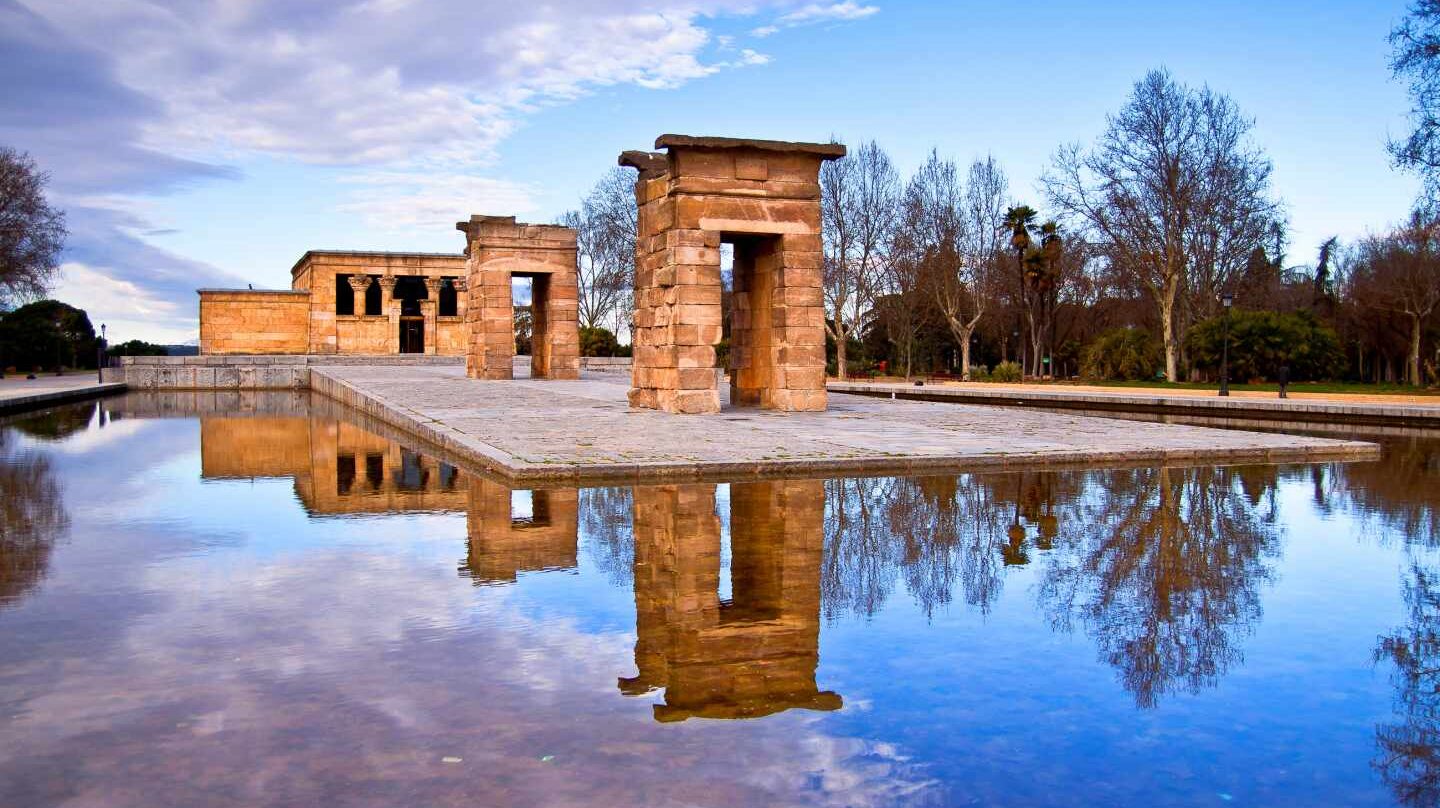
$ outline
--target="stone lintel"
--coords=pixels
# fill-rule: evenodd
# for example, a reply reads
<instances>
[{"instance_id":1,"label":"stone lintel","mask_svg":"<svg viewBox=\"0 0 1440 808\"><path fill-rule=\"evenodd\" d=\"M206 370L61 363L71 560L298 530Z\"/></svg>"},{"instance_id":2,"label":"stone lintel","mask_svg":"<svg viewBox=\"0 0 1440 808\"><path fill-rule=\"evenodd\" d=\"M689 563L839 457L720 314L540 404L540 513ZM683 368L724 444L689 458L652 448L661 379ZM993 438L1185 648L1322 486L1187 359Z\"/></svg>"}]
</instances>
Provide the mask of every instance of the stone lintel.
<instances>
[{"instance_id":1,"label":"stone lintel","mask_svg":"<svg viewBox=\"0 0 1440 808\"><path fill-rule=\"evenodd\" d=\"M655 149L674 149L678 148L701 149L744 149L785 153L801 153L814 155L824 160L835 159L846 156L846 146L838 143L797 142L740 138L696 136L663 134L655 140ZM621 165L634 165L625 162L623 153Z\"/></svg>"}]
</instances>

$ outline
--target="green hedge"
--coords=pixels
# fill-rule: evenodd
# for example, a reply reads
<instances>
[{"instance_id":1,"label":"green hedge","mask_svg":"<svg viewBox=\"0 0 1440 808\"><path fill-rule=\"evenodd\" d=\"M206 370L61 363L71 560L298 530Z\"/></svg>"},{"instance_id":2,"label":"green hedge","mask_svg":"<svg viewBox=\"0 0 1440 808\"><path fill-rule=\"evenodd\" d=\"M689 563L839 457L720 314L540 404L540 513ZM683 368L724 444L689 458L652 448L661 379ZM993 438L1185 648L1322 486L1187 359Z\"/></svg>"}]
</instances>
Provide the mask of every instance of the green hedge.
<instances>
[{"instance_id":1,"label":"green hedge","mask_svg":"<svg viewBox=\"0 0 1440 808\"><path fill-rule=\"evenodd\" d=\"M1231 311L1229 326L1229 372L1231 380L1274 379L1282 366L1289 365L1291 381L1334 379L1343 371L1345 359L1335 332L1322 324L1309 311L1287 314L1265 311ZM1225 324L1223 315L1194 325L1186 335L1185 342L1191 365L1218 378L1224 342Z\"/></svg>"}]
</instances>

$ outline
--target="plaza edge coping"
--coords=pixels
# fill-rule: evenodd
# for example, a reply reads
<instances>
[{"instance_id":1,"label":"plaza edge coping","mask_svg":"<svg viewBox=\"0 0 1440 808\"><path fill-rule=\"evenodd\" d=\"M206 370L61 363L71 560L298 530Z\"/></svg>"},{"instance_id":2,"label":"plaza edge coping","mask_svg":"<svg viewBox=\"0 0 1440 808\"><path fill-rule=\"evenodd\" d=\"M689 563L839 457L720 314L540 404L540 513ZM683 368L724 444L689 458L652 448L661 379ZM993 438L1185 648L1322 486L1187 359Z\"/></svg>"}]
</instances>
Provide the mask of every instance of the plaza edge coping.
<instances>
[{"instance_id":1,"label":"plaza edge coping","mask_svg":"<svg viewBox=\"0 0 1440 808\"><path fill-rule=\"evenodd\" d=\"M0 414L12 414L44 409L53 405L109 396L124 393L128 389L125 383L110 382L62 390L0 398Z\"/></svg>"},{"instance_id":2,"label":"plaza edge coping","mask_svg":"<svg viewBox=\"0 0 1440 808\"><path fill-rule=\"evenodd\" d=\"M324 367L311 367L310 389L444 450L478 463L484 470L511 482L618 482L700 480L745 477L774 477L935 473L954 471L1027 469L1085 466L1130 467L1162 463L1205 465L1373 460L1381 458L1380 445L1357 441L1337 441L1327 446L1215 449L1169 449L1109 451L1099 450L898 457L880 456L815 459L772 459L760 461L668 461L625 463L529 463L378 394L327 374ZM705 416L675 415L684 419Z\"/></svg>"},{"instance_id":3,"label":"plaza edge coping","mask_svg":"<svg viewBox=\"0 0 1440 808\"><path fill-rule=\"evenodd\" d=\"M957 402L1022 406L1030 405L1093 410L1187 413L1217 416L1248 416L1265 420L1287 420L1342 422L1352 424L1426 426L1440 428L1440 408L1401 404L1353 403L1294 399L1258 400L1249 398L1173 396L1161 394L1111 393L1091 392L1077 393L1060 390L989 390L894 383L845 382L829 381L827 391L834 393L938 402Z\"/></svg>"}]
</instances>

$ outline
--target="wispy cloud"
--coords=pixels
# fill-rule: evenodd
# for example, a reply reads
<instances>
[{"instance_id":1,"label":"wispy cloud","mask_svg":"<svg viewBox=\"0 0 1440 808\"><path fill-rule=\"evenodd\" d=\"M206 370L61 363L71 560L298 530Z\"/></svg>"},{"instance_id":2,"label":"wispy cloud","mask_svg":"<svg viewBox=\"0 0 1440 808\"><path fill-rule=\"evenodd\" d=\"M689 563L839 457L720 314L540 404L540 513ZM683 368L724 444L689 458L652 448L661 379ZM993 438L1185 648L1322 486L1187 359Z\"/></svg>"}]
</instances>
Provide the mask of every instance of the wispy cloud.
<instances>
[{"instance_id":1,"label":"wispy cloud","mask_svg":"<svg viewBox=\"0 0 1440 808\"><path fill-rule=\"evenodd\" d=\"M849 0L844 2L824 4L820 3L812 3L779 17L771 24L752 29L751 34L757 37L768 37L784 29L813 24L858 20L874 15L880 10L878 6L860 4Z\"/></svg>"}]
</instances>

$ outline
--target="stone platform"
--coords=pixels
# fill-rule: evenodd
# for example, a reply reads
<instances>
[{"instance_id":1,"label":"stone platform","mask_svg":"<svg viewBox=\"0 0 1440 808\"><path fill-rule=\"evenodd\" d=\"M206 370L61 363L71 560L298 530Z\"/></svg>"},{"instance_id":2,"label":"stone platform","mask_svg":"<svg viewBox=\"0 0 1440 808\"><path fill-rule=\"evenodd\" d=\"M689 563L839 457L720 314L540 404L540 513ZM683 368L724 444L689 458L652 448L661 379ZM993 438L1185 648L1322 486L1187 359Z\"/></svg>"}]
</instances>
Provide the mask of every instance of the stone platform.
<instances>
[{"instance_id":1,"label":"stone platform","mask_svg":"<svg viewBox=\"0 0 1440 808\"><path fill-rule=\"evenodd\" d=\"M441 366L318 366L311 366L310 387L403 431L463 457L504 478L524 482L728 478L762 475L811 476L934 472L974 468L1175 463L1293 462L1379 458L1380 448L1371 443L1129 421L1001 407L835 396L825 413L782 413L749 408L730 408L713 415L678 415L627 406L628 379L618 374L583 374L581 381L486 381L467 379L462 368Z\"/></svg>"}]
</instances>

